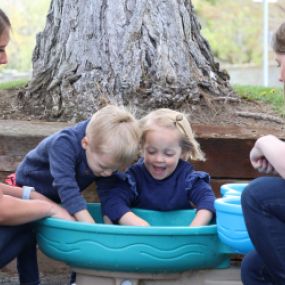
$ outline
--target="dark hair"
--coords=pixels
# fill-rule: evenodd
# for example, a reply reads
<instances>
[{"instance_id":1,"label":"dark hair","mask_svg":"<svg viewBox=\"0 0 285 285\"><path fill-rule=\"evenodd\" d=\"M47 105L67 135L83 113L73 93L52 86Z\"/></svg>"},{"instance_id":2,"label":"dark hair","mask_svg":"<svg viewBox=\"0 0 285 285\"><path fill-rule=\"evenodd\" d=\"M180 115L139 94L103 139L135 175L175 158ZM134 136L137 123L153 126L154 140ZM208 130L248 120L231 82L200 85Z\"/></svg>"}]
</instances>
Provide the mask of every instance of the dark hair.
<instances>
[{"instance_id":1,"label":"dark hair","mask_svg":"<svg viewBox=\"0 0 285 285\"><path fill-rule=\"evenodd\" d=\"M273 37L273 48L274 52L283 54L284 52L285 54L285 22L279 26L279 27Z\"/></svg>"},{"instance_id":2,"label":"dark hair","mask_svg":"<svg viewBox=\"0 0 285 285\"><path fill-rule=\"evenodd\" d=\"M0 9L0 35L2 35L2 34L6 29L10 29L11 28L11 24L9 19L7 15L6 15L2 9Z\"/></svg>"}]
</instances>

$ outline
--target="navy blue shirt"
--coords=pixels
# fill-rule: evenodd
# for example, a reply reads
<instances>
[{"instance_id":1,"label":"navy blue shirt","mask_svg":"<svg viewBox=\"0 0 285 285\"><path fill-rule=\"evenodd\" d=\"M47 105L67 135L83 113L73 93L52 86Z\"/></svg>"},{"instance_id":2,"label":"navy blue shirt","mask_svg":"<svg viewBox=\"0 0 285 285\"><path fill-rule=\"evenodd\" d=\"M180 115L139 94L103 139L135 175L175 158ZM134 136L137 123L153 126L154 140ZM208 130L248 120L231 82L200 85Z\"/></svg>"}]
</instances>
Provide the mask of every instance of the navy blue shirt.
<instances>
[{"instance_id":1,"label":"navy blue shirt","mask_svg":"<svg viewBox=\"0 0 285 285\"><path fill-rule=\"evenodd\" d=\"M67 209L69 213L73 214L81 210L86 209L87 205L85 200L80 193L97 178L92 172L87 163L85 151L81 145L81 141L85 135L85 131L89 120L85 120L72 127L66 128L46 138L40 142L38 146L27 154L16 170L16 183L20 186L26 185L35 187L36 191L57 202L61 202L63 207Z\"/></svg>"},{"instance_id":2,"label":"navy blue shirt","mask_svg":"<svg viewBox=\"0 0 285 285\"><path fill-rule=\"evenodd\" d=\"M210 178L207 173L200 171L195 171L190 163L180 160L174 172L169 176L162 180L157 180L153 178L146 168L141 158L137 163L132 166L126 173L119 173L108 179L101 179L97 182L97 190L101 201L103 214L109 217L115 224L126 213L130 211L134 207L153 210L164 211L183 209L189 209L196 208L197 210L206 209L214 213L215 211L214 206L215 196L209 183Z\"/></svg>"}]
</instances>

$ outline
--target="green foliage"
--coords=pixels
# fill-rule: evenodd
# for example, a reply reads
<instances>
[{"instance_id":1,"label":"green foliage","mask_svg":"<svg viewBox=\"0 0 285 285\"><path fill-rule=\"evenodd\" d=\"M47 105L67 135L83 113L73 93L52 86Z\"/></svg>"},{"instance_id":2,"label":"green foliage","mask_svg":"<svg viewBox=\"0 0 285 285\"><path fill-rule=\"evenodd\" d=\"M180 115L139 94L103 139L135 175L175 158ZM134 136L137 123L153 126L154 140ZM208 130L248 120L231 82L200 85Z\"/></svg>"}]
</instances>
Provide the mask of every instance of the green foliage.
<instances>
[{"instance_id":1,"label":"green foliage","mask_svg":"<svg viewBox=\"0 0 285 285\"><path fill-rule=\"evenodd\" d=\"M233 64L251 63L260 64L262 57L262 5L259 5L251 0L229 0L225 1L219 0L212 2L197 0L193 0L193 4L197 12L202 28L201 33L208 41L215 57L216 57L222 62Z\"/></svg>"},{"instance_id":2,"label":"green foliage","mask_svg":"<svg viewBox=\"0 0 285 285\"><path fill-rule=\"evenodd\" d=\"M51 0L39 0L35 1L25 0L1 0L0 8L3 9L10 19L12 26L11 40L7 50L8 52L9 62L5 68L10 69L16 69L20 71L24 71L31 70L32 66L32 53L35 46L36 34L41 31L44 27L46 17Z\"/></svg>"},{"instance_id":3,"label":"green foliage","mask_svg":"<svg viewBox=\"0 0 285 285\"><path fill-rule=\"evenodd\" d=\"M233 88L234 90L241 98L249 100L259 101L263 102L272 106L275 111L284 116L285 115L285 111L284 90L281 88L276 88L268 87L254 86L238 85L234 85Z\"/></svg>"},{"instance_id":4,"label":"green foliage","mask_svg":"<svg viewBox=\"0 0 285 285\"><path fill-rule=\"evenodd\" d=\"M0 90L16 89L19 88L25 87L28 82L28 80L22 79L21 80L17 80L6 82L0 83Z\"/></svg>"}]
</instances>

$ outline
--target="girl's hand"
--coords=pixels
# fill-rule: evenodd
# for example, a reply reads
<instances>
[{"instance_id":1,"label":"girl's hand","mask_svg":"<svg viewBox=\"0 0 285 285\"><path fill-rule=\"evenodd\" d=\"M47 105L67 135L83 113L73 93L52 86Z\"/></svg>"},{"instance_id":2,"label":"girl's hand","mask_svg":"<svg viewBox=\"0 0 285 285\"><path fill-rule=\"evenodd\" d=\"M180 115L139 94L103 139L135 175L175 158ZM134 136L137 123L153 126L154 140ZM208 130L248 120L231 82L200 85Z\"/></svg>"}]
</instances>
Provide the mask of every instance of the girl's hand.
<instances>
[{"instance_id":1,"label":"girl's hand","mask_svg":"<svg viewBox=\"0 0 285 285\"><path fill-rule=\"evenodd\" d=\"M194 218L189 226L191 227L204 226L209 224L209 223L213 217L213 213L211 211L204 209L200 209L202 210L198 210Z\"/></svg>"},{"instance_id":2,"label":"girl's hand","mask_svg":"<svg viewBox=\"0 0 285 285\"><path fill-rule=\"evenodd\" d=\"M119 224L123 225L136 226L150 226L150 224L146 221L136 215L132 212L127 212L120 218L119 223Z\"/></svg>"}]
</instances>

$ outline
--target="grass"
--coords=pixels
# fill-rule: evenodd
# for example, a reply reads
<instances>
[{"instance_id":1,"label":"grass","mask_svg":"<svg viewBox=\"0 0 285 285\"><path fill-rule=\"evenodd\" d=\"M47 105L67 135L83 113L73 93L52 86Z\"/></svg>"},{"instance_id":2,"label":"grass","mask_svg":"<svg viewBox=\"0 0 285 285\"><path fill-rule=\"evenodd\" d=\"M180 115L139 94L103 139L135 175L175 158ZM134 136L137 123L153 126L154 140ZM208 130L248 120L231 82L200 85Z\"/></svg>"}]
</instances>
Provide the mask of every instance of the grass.
<instances>
[{"instance_id":1,"label":"grass","mask_svg":"<svg viewBox=\"0 0 285 285\"><path fill-rule=\"evenodd\" d=\"M240 85L234 85L233 88L236 93L242 98L244 99L263 102L272 106L273 110L274 110L279 114L282 116L285 116L285 106L284 93L283 88L267 87L258 86Z\"/></svg>"},{"instance_id":2,"label":"grass","mask_svg":"<svg viewBox=\"0 0 285 285\"><path fill-rule=\"evenodd\" d=\"M24 79L20 79L18 80L17 80L5 82L0 83L0 90L5 90L21 88L25 86L28 82L29 81Z\"/></svg>"}]
</instances>

